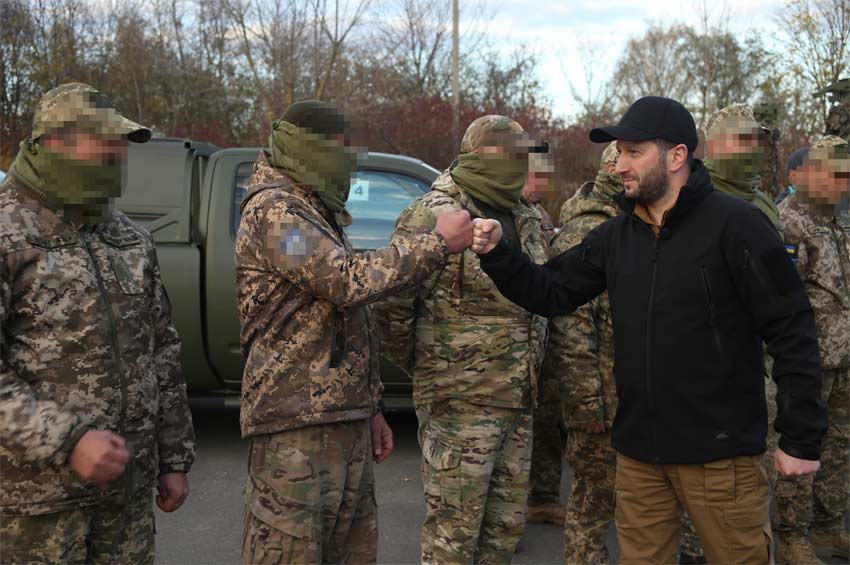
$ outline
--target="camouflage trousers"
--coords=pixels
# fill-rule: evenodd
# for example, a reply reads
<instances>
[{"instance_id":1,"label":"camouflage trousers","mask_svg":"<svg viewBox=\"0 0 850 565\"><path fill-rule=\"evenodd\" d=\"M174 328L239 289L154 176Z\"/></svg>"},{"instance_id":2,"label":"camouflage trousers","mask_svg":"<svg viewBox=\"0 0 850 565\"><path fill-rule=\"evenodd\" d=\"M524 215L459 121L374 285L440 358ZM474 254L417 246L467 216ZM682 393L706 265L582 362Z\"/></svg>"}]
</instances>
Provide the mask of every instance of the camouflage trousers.
<instances>
[{"instance_id":1,"label":"camouflage trousers","mask_svg":"<svg viewBox=\"0 0 850 565\"><path fill-rule=\"evenodd\" d=\"M524 529L532 444L532 415L530 409L513 409L476 405L457 400L448 400L417 406L419 441L423 451L422 474L426 503L426 517L421 530L422 563L509 563Z\"/></svg>"},{"instance_id":2,"label":"camouflage trousers","mask_svg":"<svg viewBox=\"0 0 850 565\"><path fill-rule=\"evenodd\" d=\"M617 456L611 445L610 431L605 433L589 433L576 428L570 428L567 439L566 456L573 476L572 487L567 506L564 537L565 554L564 559L565 564L578 563L588 564L609 563L610 559L605 542L610 524L614 521L614 505L615 479Z\"/></svg>"},{"instance_id":3,"label":"camouflage trousers","mask_svg":"<svg viewBox=\"0 0 850 565\"><path fill-rule=\"evenodd\" d=\"M850 369L823 370L823 382L822 397L827 407L828 429L822 441L820 470L813 476L786 478L779 476L773 467L773 454L778 438L772 428L773 418L769 430L769 446L765 461L771 480L775 485L776 511L773 520L774 529L782 534L804 536L811 525L826 527L840 524L850 498L850 486L848 474L848 451L850 444Z\"/></svg>"},{"instance_id":4,"label":"camouflage trousers","mask_svg":"<svg viewBox=\"0 0 850 565\"><path fill-rule=\"evenodd\" d=\"M564 440L559 393L559 379L546 370L541 374L537 407L534 409L533 426L533 441L530 483L529 503L560 502L560 491L562 468L564 457Z\"/></svg>"},{"instance_id":5,"label":"camouflage trousers","mask_svg":"<svg viewBox=\"0 0 850 565\"><path fill-rule=\"evenodd\" d=\"M375 563L377 559L377 509L375 501L371 446L371 435L369 419L351 422L317 425L251 438L249 454L249 471L245 494L246 506L242 555L245 564L316 563Z\"/></svg>"},{"instance_id":6,"label":"camouflage trousers","mask_svg":"<svg viewBox=\"0 0 850 565\"><path fill-rule=\"evenodd\" d=\"M154 541L155 533L152 491L144 488L126 504L105 504L68 511L30 516L0 517L0 563L120 563L149 564L154 562L155 550Z\"/></svg>"}]
</instances>

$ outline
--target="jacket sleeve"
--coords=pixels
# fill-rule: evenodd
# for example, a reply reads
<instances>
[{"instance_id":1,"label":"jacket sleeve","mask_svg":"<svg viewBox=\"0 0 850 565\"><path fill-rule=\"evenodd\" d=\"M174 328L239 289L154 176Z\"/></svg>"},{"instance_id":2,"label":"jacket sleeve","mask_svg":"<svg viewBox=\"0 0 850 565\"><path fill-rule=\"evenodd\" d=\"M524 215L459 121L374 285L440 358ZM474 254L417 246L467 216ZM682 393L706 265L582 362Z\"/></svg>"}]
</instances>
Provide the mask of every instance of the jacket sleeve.
<instances>
[{"instance_id":1,"label":"jacket sleeve","mask_svg":"<svg viewBox=\"0 0 850 565\"><path fill-rule=\"evenodd\" d=\"M153 245L150 251L154 268L152 295L152 309L155 328L155 348L153 362L159 385L159 400L157 430L157 442L159 458L159 473L189 472L195 458L195 439L191 414L188 404L186 386L181 370L180 357L181 342L171 319L171 304L162 281L155 249Z\"/></svg>"},{"instance_id":2,"label":"jacket sleeve","mask_svg":"<svg viewBox=\"0 0 850 565\"><path fill-rule=\"evenodd\" d=\"M317 220L281 201L273 201L266 209L248 208L248 245L255 246L254 252L267 266L312 296L328 301L342 309L348 309L372 302L421 280L444 264L447 251L443 238L431 231L410 237L395 237L386 248L351 254Z\"/></svg>"},{"instance_id":3,"label":"jacket sleeve","mask_svg":"<svg viewBox=\"0 0 850 565\"><path fill-rule=\"evenodd\" d=\"M580 244L554 257L542 265L538 265L503 237L495 248L488 253L480 256L481 266L494 282L501 293L510 300L530 312L550 318L569 313L599 295L606 288L605 263L605 239L610 222L606 222L590 232Z\"/></svg>"},{"instance_id":4,"label":"jacket sleeve","mask_svg":"<svg viewBox=\"0 0 850 565\"><path fill-rule=\"evenodd\" d=\"M35 389L17 375L9 363L8 323L12 292L5 261L0 261L0 446L16 455L20 461L28 463L46 463L56 468L64 466L77 442L89 428L79 417L65 410L54 401L40 397Z\"/></svg>"},{"instance_id":5,"label":"jacket sleeve","mask_svg":"<svg viewBox=\"0 0 850 565\"><path fill-rule=\"evenodd\" d=\"M388 296L376 303L374 307L382 351L394 363L409 373L412 369L415 344L415 322L419 287L411 286L391 296ZM436 223L436 217L432 211L420 201L416 201L403 211L396 223L391 242L397 242L433 229ZM429 281L437 276L441 271L437 270L428 277ZM430 287L427 281L423 286Z\"/></svg>"},{"instance_id":6,"label":"jacket sleeve","mask_svg":"<svg viewBox=\"0 0 850 565\"><path fill-rule=\"evenodd\" d=\"M724 252L734 277L739 296L748 308L759 332L774 360L773 377L777 384L777 416L774 427L780 435L779 447L788 454L801 459L816 460L820 457L820 444L827 427L826 409L821 399L821 386L822 378L817 336L812 308L799 275L776 231L766 216L760 210L748 210L728 217Z\"/></svg>"},{"instance_id":7,"label":"jacket sleeve","mask_svg":"<svg viewBox=\"0 0 850 565\"><path fill-rule=\"evenodd\" d=\"M605 419L604 404L599 354L599 337L595 315L597 299L578 308L573 313L552 318L549 323L550 339L547 349L546 370L560 376L563 414L568 425L600 421ZM580 234L570 230L569 226L565 226L552 243L552 253L564 252L579 242Z\"/></svg>"}]
</instances>

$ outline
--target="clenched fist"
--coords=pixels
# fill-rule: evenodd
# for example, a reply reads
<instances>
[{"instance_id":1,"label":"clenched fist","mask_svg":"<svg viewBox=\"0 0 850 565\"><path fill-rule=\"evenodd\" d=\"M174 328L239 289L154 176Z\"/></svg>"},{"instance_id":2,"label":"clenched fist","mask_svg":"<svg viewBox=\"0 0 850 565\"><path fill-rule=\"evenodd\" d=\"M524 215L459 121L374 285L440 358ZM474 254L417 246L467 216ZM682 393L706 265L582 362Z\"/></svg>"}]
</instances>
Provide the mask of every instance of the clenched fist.
<instances>
[{"instance_id":1,"label":"clenched fist","mask_svg":"<svg viewBox=\"0 0 850 565\"><path fill-rule=\"evenodd\" d=\"M123 438L109 431L95 430L89 430L78 441L70 455L69 462L73 470L83 479L102 486L117 478L123 473L130 456Z\"/></svg>"},{"instance_id":2,"label":"clenched fist","mask_svg":"<svg viewBox=\"0 0 850 565\"><path fill-rule=\"evenodd\" d=\"M458 211L450 211L439 214L436 221L435 232L441 235L447 243L449 253L458 253L463 251L471 245L472 241L472 224L469 213L463 209Z\"/></svg>"},{"instance_id":3,"label":"clenched fist","mask_svg":"<svg viewBox=\"0 0 850 565\"><path fill-rule=\"evenodd\" d=\"M472 250L478 254L485 254L490 252L498 243L502 237L502 230L501 225L497 220L477 218L473 222L473 237Z\"/></svg>"}]
</instances>

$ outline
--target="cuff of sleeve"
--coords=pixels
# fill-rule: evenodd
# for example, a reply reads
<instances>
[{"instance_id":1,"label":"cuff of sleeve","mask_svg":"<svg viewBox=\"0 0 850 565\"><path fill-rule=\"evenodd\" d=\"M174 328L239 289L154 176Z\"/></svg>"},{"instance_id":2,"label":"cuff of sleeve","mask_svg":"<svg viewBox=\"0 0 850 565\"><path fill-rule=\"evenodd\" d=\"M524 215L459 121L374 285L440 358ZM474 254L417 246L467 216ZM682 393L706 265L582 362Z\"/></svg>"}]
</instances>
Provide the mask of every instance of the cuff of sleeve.
<instances>
[{"instance_id":1,"label":"cuff of sleeve","mask_svg":"<svg viewBox=\"0 0 850 565\"><path fill-rule=\"evenodd\" d=\"M778 445L781 450L787 454L793 457L806 460L817 461L820 459L820 450L818 446L806 445L791 443L784 437L779 438Z\"/></svg>"},{"instance_id":2,"label":"cuff of sleeve","mask_svg":"<svg viewBox=\"0 0 850 565\"><path fill-rule=\"evenodd\" d=\"M56 467L61 467L67 464L69 457L76 445L85 433L92 429L91 425L83 424L78 419L74 425L60 447L51 459L51 463Z\"/></svg>"},{"instance_id":3,"label":"cuff of sleeve","mask_svg":"<svg viewBox=\"0 0 850 565\"><path fill-rule=\"evenodd\" d=\"M604 421L605 417L603 404L601 398L595 397L591 397L579 402L575 410L568 417L567 425L573 425Z\"/></svg>"},{"instance_id":4,"label":"cuff of sleeve","mask_svg":"<svg viewBox=\"0 0 850 565\"><path fill-rule=\"evenodd\" d=\"M162 465L159 466L159 474L160 476L165 474L179 472L188 473L191 467L191 463L174 463L176 464Z\"/></svg>"},{"instance_id":5,"label":"cuff of sleeve","mask_svg":"<svg viewBox=\"0 0 850 565\"><path fill-rule=\"evenodd\" d=\"M444 237L440 233L435 230L428 230L424 231L436 238L442 250L442 255L444 264L449 255L448 245Z\"/></svg>"},{"instance_id":6,"label":"cuff of sleeve","mask_svg":"<svg viewBox=\"0 0 850 565\"><path fill-rule=\"evenodd\" d=\"M495 247L489 252L485 254L479 255L480 261L484 263L494 263L505 258L510 256L512 252L509 242L503 237L502 237Z\"/></svg>"}]
</instances>

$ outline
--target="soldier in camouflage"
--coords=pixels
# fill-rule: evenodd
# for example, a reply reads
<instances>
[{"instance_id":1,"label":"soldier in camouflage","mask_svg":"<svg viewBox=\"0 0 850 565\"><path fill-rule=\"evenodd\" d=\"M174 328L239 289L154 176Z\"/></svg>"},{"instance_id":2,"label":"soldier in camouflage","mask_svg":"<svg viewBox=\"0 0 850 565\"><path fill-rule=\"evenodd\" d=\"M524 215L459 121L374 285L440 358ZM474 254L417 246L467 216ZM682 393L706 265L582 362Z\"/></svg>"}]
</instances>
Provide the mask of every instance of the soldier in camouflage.
<instances>
[{"instance_id":1,"label":"soldier in camouflage","mask_svg":"<svg viewBox=\"0 0 850 565\"><path fill-rule=\"evenodd\" d=\"M830 99L830 108L826 116L825 131L827 134L837 136L844 139L850 138L850 77L845 77L834 82L826 87L817 94L820 95L829 95Z\"/></svg>"},{"instance_id":2,"label":"soldier in camouflage","mask_svg":"<svg viewBox=\"0 0 850 565\"><path fill-rule=\"evenodd\" d=\"M48 92L38 104L31 136L24 141L6 180L0 188L0 400L0 561L7 563L50 562L89 563L152 563L154 559L153 486L158 486L157 505L166 512L177 510L189 492L186 476L194 460L194 437L179 360L180 343L170 317L171 307L161 279L151 234L111 207L113 198L120 195L126 171L127 141L147 142L152 132L120 115L104 95L87 85L71 82Z\"/></svg>"},{"instance_id":3,"label":"soldier in camouflage","mask_svg":"<svg viewBox=\"0 0 850 565\"><path fill-rule=\"evenodd\" d=\"M550 339L543 373L559 382L562 417L568 427L566 457L573 474L572 490L568 501L564 536L564 563L609 563L609 556L605 543L609 525L614 521L614 483L616 455L610 444L610 430L617 407L617 400L613 372L613 330L607 292L568 315L551 319L549 325ZM596 179L585 183L562 207L560 213L562 226L552 245L553 256L577 245L587 233L619 212L615 199L623 190L621 178L613 172L619 155L615 143L611 142L603 153Z\"/></svg>"},{"instance_id":4,"label":"soldier in camouflage","mask_svg":"<svg viewBox=\"0 0 850 565\"><path fill-rule=\"evenodd\" d=\"M532 409L535 401L537 377L546 339L546 321L519 308L504 298L480 267L478 256L468 251L449 259L444 268L413 288L378 305L382 341L389 357L412 376L422 452L422 471L426 503L426 516L421 533L423 563L510 562L525 523L532 441ZM508 233L535 261L542 263L547 257L539 213L520 195L528 173L527 154L532 144L519 124L503 116L489 115L474 120L464 135L457 161L435 180L430 191L405 209L397 222L393 240L400 241L433 228L436 216L442 211L467 210L474 216L500 218Z\"/></svg>"},{"instance_id":5,"label":"soldier in camouflage","mask_svg":"<svg viewBox=\"0 0 850 565\"><path fill-rule=\"evenodd\" d=\"M560 490L564 451L565 432L561 417L559 383L554 375L541 373L538 385L538 399L533 416L533 441L527 523L548 523L563 527L565 516L565 509L560 499ZM542 219L541 227L547 247L555 235L556 231L549 215L541 202L554 191L554 166L548 143L541 143L545 150L529 153L529 172L527 182L522 195L535 206Z\"/></svg>"},{"instance_id":6,"label":"soldier in camouflage","mask_svg":"<svg viewBox=\"0 0 850 565\"><path fill-rule=\"evenodd\" d=\"M346 144L347 124L335 106L317 101L295 102L273 126L268 148L260 153L242 205L242 217L236 240L236 280L243 352L246 358L242 389L241 426L243 437L250 439L243 553L244 563L374 563L377 559L377 524L372 461L383 462L392 450L392 434L381 413L378 345L369 303L418 282L444 266L447 256L470 245L471 223L467 212L441 215L431 229L410 237L395 239L387 248L355 254L342 228L352 221L344 207L357 156Z\"/></svg>"},{"instance_id":7,"label":"soldier in camouflage","mask_svg":"<svg viewBox=\"0 0 850 565\"><path fill-rule=\"evenodd\" d=\"M824 378L822 396L828 407L829 427L822 445L821 468L814 477L777 477L775 529L781 534L777 560L789 563L817 563L816 554L825 559L848 558L850 543L842 518L848 504L848 451L850 445L850 388L847 383L850 372L850 219L847 214L850 194L850 157L846 140L831 136L814 143L796 175L797 192L779 205L788 251L795 261L815 313Z\"/></svg>"}]
</instances>

